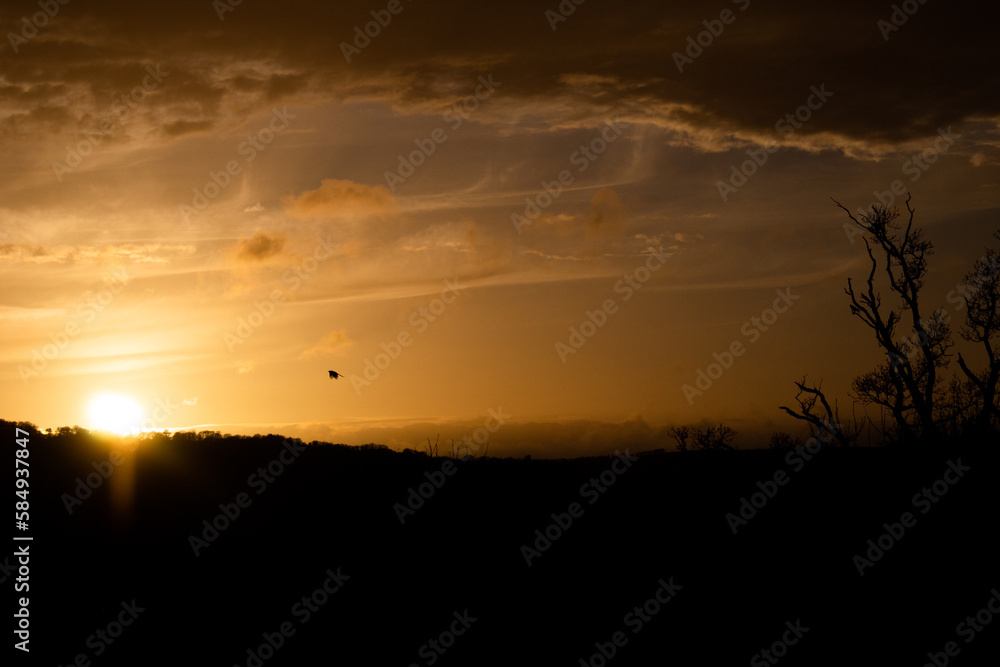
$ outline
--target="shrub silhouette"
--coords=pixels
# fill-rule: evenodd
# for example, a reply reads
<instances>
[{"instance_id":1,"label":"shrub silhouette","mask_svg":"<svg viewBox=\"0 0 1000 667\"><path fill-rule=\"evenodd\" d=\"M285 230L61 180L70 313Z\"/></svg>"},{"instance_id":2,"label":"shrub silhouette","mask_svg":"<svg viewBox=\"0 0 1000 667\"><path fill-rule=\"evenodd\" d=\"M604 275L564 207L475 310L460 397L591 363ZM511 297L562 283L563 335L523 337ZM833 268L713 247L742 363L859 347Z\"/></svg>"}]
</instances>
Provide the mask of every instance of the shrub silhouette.
<instances>
[{"instance_id":1,"label":"shrub silhouette","mask_svg":"<svg viewBox=\"0 0 1000 667\"><path fill-rule=\"evenodd\" d=\"M803 446L804 442L800 437L793 436L785 432L774 432L768 444L768 449L783 451L789 450Z\"/></svg>"},{"instance_id":2,"label":"shrub silhouette","mask_svg":"<svg viewBox=\"0 0 1000 667\"><path fill-rule=\"evenodd\" d=\"M703 451L735 451L739 448L730 444L737 434L735 430L720 422L716 425L703 428L688 426L670 427L666 434L677 442L677 450L681 452L687 452L690 440L694 448Z\"/></svg>"}]
</instances>

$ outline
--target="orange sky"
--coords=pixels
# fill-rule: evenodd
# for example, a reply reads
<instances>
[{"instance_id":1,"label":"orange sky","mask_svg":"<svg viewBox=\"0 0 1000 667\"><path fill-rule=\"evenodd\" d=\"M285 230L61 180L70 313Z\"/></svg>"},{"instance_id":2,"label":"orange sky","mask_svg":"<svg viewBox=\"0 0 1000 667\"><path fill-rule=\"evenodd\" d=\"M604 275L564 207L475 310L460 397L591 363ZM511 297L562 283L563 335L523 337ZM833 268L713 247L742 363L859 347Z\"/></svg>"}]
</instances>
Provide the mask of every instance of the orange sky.
<instances>
[{"instance_id":1,"label":"orange sky","mask_svg":"<svg viewBox=\"0 0 1000 667\"><path fill-rule=\"evenodd\" d=\"M0 11L5 39L0 61L0 414L46 427L88 423L87 403L97 392L116 392L139 402L157 429L196 426L237 433L274 431L307 439L414 446L428 436L459 439L482 425L492 409L511 415L493 436L497 454L605 451L624 441L655 447L661 426L723 418L744 432L797 428L777 407L795 397L792 382L807 374L848 407L850 380L880 358L863 325L851 320L843 286L866 273L862 245L851 241L831 195L852 209L871 205L874 191L907 190L936 249L927 290L928 306L956 309L946 298L1000 227L1000 109L991 22L951 5L925 4L897 30L884 29L892 9L856 1L818 8L791 2L583 3L563 22L545 14L558 3L510 2L462 6L428 0L400 3L396 15L364 2L243 3L223 13L208 0L149 7L120 2L71 2L36 27L34 2L6 3ZM729 350L742 351L701 396L683 389ZM354 29L382 17L366 43Z\"/></svg>"}]
</instances>

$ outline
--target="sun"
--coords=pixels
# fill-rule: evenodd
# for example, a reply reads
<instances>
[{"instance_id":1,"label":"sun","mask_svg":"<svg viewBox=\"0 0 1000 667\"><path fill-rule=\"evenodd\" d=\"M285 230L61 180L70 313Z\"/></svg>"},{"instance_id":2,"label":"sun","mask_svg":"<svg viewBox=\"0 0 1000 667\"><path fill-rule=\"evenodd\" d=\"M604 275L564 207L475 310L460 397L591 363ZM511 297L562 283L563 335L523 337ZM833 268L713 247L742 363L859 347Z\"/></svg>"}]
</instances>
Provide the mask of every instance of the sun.
<instances>
[{"instance_id":1,"label":"sun","mask_svg":"<svg viewBox=\"0 0 1000 667\"><path fill-rule=\"evenodd\" d=\"M92 399L89 405L88 413L92 429L106 431L120 435L127 435L139 432L143 417L143 411L141 407L136 401L118 394L110 393L102 393Z\"/></svg>"}]
</instances>

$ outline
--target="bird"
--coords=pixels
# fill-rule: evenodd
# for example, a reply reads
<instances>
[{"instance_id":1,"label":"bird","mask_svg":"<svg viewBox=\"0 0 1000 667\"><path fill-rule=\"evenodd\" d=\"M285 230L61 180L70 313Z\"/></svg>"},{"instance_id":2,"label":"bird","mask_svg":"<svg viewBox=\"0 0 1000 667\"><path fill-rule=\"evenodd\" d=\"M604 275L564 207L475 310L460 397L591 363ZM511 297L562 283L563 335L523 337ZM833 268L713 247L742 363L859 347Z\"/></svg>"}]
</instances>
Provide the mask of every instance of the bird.
<instances>
[{"instance_id":1,"label":"bird","mask_svg":"<svg viewBox=\"0 0 1000 667\"><path fill-rule=\"evenodd\" d=\"M343 375L335 371L331 370L330 369L329 374L330 379L337 379Z\"/></svg>"}]
</instances>

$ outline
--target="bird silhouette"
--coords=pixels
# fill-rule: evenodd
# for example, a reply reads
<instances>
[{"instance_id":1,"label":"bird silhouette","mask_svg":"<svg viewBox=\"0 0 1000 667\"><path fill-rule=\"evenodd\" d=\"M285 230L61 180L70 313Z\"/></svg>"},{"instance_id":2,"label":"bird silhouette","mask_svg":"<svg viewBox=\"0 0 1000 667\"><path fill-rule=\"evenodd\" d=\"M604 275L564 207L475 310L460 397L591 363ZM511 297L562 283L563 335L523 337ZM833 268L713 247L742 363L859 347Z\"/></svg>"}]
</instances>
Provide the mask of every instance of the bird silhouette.
<instances>
[{"instance_id":1,"label":"bird silhouette","mask_svg":"<svg viewBox=\"0 0 1000 667\"><path fill-rule=\"evenodd\" d=\"M337 379L343 375L335 371L331 370L330 369L329 374L330 379Z\"/></svg>"}]
</instances>

